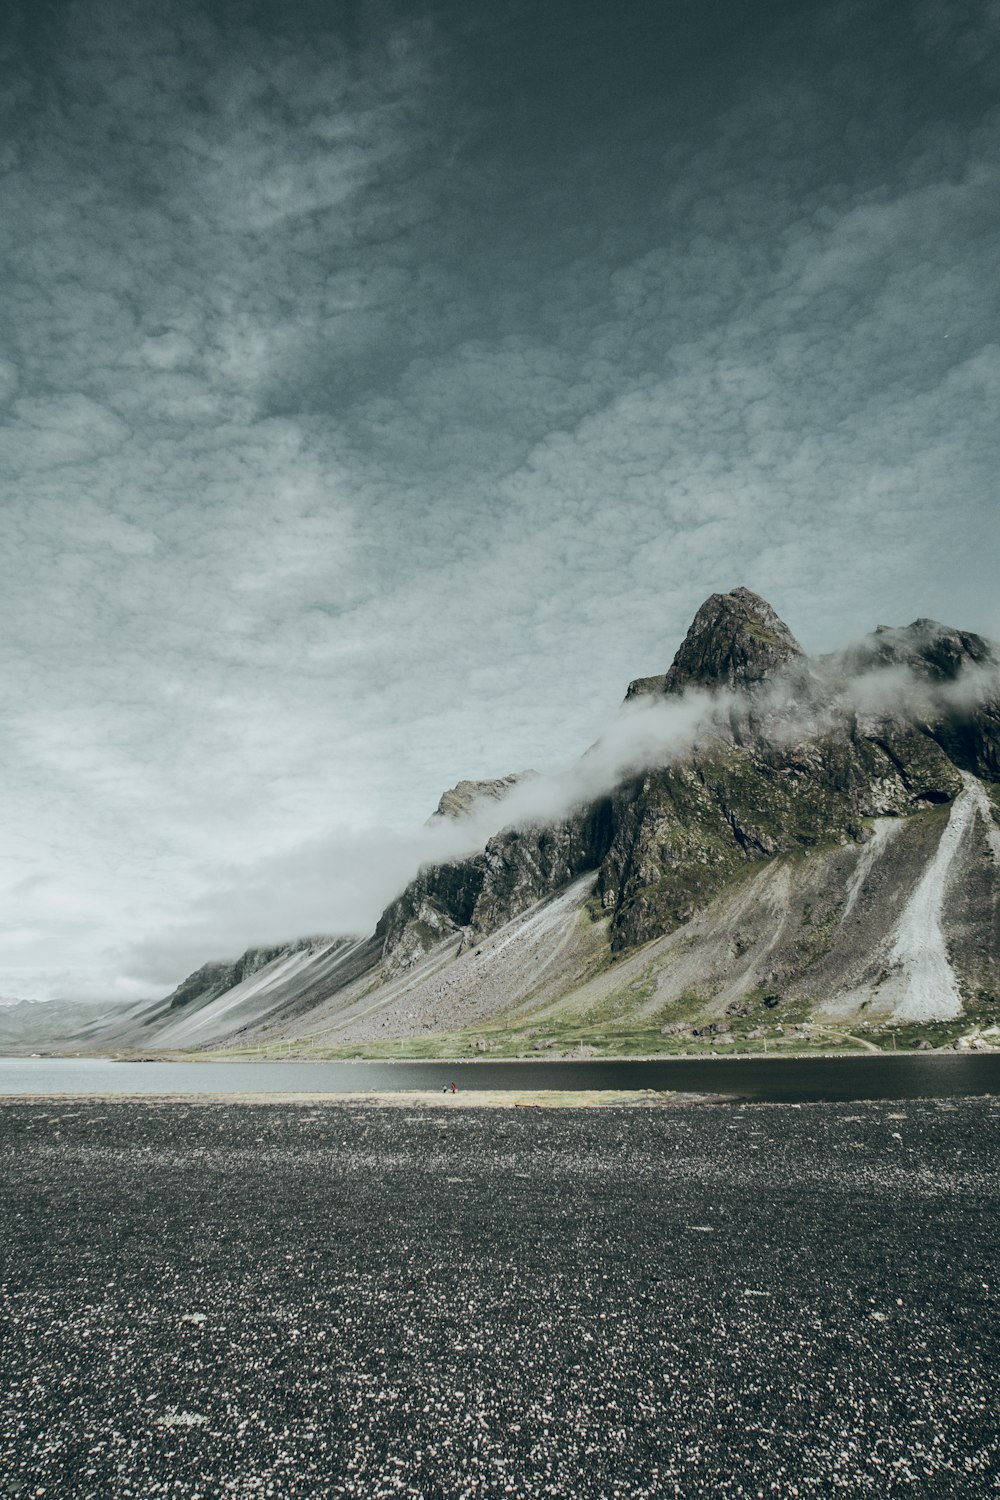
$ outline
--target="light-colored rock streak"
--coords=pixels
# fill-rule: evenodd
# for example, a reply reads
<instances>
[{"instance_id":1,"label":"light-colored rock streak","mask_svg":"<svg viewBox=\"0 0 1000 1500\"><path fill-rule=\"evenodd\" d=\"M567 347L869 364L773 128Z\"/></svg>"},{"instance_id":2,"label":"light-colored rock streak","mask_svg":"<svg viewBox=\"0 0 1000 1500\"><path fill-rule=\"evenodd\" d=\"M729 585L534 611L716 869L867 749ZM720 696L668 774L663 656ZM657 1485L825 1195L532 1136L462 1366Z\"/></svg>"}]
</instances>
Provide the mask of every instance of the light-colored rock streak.
<instances>
[{"instance_id":1,"label":"light-colored rock streak","mask_svg":"<svg viewBox=\"0 0 1000 1500\"><path fill-rule=\"evenodd\" d=\"M960 846L981 807L982 789L974 777L962 772L964 787L952 805L949 819L934 855L899 918L890 955L890 964L899 971L902 982L900 997L893 1011L894 1019L927 1020L952 1018L962 1012L961 998L949 958L942 923L942 914L950 870Z\"/></svg>"},{"instance_id":2,"label":"light-colored rock streak","mask_svg":"<svg viewBox=\"0 0 1000 1500\"><path fill-rule=\"evenodd\" d=\"M273 992L274 987L313 965L336 945L334 941L317 950L301 949L274 960L240 983L217 997L192 1015L179 1018L154 1037L156 1047L178 1047L202 1044L218 1037L231 1027L262 1019L277 1002ZM365 940L359 939L346 946L340 961L346 960Z\"/></svg>"},{"instance_id":3,"label":"light-colored rock streak","mask_svg":"<svg viewBox=\"0 0 1000 1500\"><path fill-rule=\"evenodd\" d=\"M900 825L900 819L881 818L874 821L872 835L863 847L856 867L848 886L845 905L840 918L841 923L851 914L876 860L882 852L886 844Z\"/></svg>"}]
</instances>

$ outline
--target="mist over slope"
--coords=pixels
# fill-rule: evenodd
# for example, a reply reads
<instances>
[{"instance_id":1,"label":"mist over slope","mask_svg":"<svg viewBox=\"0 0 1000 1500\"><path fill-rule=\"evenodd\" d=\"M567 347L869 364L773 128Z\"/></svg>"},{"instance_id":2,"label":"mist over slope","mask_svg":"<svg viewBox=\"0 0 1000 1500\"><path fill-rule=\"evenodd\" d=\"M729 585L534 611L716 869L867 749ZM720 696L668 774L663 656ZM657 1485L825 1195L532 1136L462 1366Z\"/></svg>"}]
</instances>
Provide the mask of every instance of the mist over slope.
<instances>
[{"instance_id":1,"label":"mist over slope","mask_svg":"<svg viewBox=\"0 0 1000 1500\"><path fill-rule=\"evenodd\" d=\"M881 1021L958 1031L999 1021L1000 773L1000 651L980 636L922 619L905 628L881 627L840 653L811 659L765 601L741 587L706 600L665 673L632 681L623 704L597 743L559 776L518 775L452 788L411 846L422 867L383 911L370 935L308 940L250 952L234 965L209 965L141 1015L141 1045L181 1047L272 1041L347 1048L446 1035L478 1050L519 1043L549 1025L552 1045L589 1045L588 1036L636 1034L681 1042L705 1035L732 1045L777 1027L814 1025L822 1035ZM122 1016L104 1041L139 1042L134 1024Z\"/></svg>"}]
</instances>

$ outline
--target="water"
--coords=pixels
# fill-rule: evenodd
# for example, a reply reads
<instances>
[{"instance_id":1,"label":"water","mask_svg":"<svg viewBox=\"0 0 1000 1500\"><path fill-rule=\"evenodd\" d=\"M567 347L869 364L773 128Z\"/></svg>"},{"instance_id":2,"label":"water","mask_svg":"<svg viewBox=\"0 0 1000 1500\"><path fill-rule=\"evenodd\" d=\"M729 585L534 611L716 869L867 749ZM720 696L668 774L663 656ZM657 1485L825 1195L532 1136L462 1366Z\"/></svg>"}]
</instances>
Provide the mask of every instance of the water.
<instances>
[{"instance_id":1,"label":"water","mask_svg":"<svg viewBox=\"0 0 1000 1500\"><path fill-rule=\"evenodd\" d=\"M653 1061L490 1061L465 1063L336 1061L188 1062L118 1062L102 1059L0 1058L0 1095L63 1094L225 1094L403 1092L417 1090L443 1091L453 1081L460 1090L558 1090L633 1089L676 1090L731 1095L752 1100L791 1103L828 1100L939 1098L1000 1093L1000 1054L957 1054L922 1056L868 1055L836 1058L704 1059Z\"/></svg>"}]
</instances>

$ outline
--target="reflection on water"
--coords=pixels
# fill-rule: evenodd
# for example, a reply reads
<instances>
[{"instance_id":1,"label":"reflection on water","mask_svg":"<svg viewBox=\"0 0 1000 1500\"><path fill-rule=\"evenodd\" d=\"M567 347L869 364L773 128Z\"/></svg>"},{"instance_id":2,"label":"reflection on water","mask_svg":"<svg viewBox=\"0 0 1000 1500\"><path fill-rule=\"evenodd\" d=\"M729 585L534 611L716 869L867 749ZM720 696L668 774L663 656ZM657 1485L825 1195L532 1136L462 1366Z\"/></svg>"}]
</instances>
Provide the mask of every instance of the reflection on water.
<instances>
[{"instance_id":1,"label":"reflection on water","mask_svg":"<svg viewBox=\"0 0 1000 1500\"><path fill-rule=\"evenodd\" d=\"M493 1061L472 1063L303 1061L219 1062L116 1062L98 1059L0 1058L0 1095L119 1093L338 1093L444 1090L454 1081L459 1090L593 1089L647 1089L721 1093L759 1101L785 1102L963 1096L1000 1092L1000 1054L911 1056L869 1055L837 1058L705 1059L655 1061Z\"/></svg>"}]
</instances>

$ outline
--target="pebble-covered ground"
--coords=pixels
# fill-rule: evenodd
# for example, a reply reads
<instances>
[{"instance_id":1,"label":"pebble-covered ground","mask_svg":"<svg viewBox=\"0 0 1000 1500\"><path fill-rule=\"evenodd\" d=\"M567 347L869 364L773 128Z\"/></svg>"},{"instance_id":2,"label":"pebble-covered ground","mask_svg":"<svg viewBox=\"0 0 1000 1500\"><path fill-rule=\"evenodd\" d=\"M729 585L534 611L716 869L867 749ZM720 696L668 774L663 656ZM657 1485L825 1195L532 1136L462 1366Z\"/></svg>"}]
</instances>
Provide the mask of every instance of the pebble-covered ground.
<instances>
[{"instance_id":1,"label":"pebble-covered ground","mask_svg":"<svg viewBox=\"0 0 1000 1500\"><path fill-rule=\"evenodd\" d=\"M0 1494L99 1500L165 1497L496 1496L976 1496L997 1493L999 1107L990 1100L796 1107L715 1105L657 1110L389 1110L362 1104L91 1103L80 1100L0 1104Z\"/></svg>"}]
</instances>

